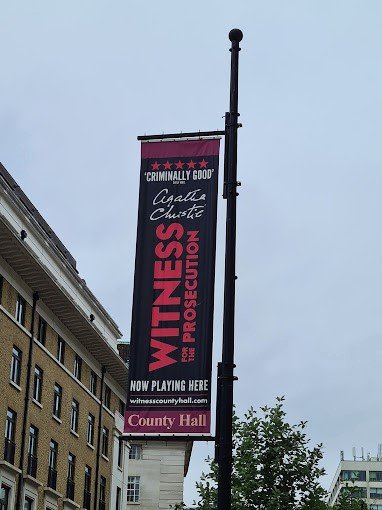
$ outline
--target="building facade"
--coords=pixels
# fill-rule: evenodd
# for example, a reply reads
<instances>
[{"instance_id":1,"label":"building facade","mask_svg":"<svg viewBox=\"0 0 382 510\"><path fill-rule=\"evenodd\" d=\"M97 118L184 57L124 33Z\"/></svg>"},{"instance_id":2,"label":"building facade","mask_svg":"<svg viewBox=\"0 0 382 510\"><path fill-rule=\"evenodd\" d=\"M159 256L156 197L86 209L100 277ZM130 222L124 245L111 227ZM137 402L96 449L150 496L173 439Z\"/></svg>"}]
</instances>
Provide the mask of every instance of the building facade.
<instances>
[{"instance_id":1,"label":"building facade","mask_svg":"<svg viewBox=\"0 0 382 510\"><path fill-rule=\"evenodd\" d=\"M335 474L329 490L329 501L330 507L334 505L342 493L346 493L355 498L359 498L363 499L370 510L382 510L382 459L379 457L371 457L369 456L365 459L344 460L342 453L340 462Z\"/></svg>"},{"instance_id":2,"label":"building facade","mask_svg":"<svg viewBox=\"0 0 382 510\"><path fill-rule=\"evenodd\" d=\"M126 509L127 484L128 444L118 440L122 431L128 369L118 353L117 344L121 334L116 324L88 288L77 272L75 260L2 165L0 165L0 435L4 442L0 455L0 510L65 510L81 508L89 510Z\"/></svg>"},{"instance_id":3,"label":"building facade","mask_svg":"<svg viewBox=\"0 0 382 510\"><path fill-rule=\"evenodd\" d=\"M192 442L184 442L146 441L144 442L132 442L129 454L129 471L127 495L127 508L133 510L133 506L139 503L142 510L161 510L173 508L183 501L183 491L184 477L187 473L190 458Z\"/></svg>"}]
</instances>

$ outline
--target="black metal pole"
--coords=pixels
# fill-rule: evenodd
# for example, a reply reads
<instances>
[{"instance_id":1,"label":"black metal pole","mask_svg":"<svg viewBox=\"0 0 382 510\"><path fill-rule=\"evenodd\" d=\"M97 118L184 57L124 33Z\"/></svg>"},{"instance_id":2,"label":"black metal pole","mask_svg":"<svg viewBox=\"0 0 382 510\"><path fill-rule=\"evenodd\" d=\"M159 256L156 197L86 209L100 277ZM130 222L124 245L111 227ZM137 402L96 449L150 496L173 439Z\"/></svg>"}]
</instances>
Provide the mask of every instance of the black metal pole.
<instances>
[{"instance_id":1,"label":"black metal pole","mask_svg":"<svg viewBox=\"0 0 382 510\"><path fill-rule=\"evenodd\" d=\"M217 368L217 388L216 395L217 393L216 403L216 413L215 436L215 440L214 461L219 464L219 445L220 437L221 405L221 393L222 395L221 388L222 364L223 363L219 362Z\"/></svg>"},{"instance_id":2,"label":"black metal pole","mask_svg":"<svg viewBox=\"0 0 382 510\"><path fill-rule=\"evenodd\" d=\"M237 181L237 149L238 111L238 84L239 44L243 37L241 30L233 29L229 34L231 45L230 111L226 118L226 127L228 148L226 160L224 191L227 199L225 273L224 296L223 338L222 361L220 375L220 394L218 400L220 404L219 422L218 459L219 464L217 506L218 510L231 510L232 462L232 426L233 404L234 360L234 326L235 304L235 283L236 277L235 272L236 250L236 217Z\"/></svg>"}]
</instances>

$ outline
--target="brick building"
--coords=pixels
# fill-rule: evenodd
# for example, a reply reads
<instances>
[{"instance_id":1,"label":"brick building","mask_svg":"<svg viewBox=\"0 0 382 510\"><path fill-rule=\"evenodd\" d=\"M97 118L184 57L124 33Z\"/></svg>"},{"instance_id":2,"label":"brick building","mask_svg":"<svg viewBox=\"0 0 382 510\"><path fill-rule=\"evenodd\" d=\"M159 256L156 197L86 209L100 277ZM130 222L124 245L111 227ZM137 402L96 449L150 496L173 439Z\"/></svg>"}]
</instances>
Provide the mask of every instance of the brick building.
<instances>
[{"instance_id":1,"label":"brick building","mask_svg":"<svg viewBox=\"0 0 382 510\"><path fill-rule=\"evenodd\" d=\"M121 336L117 326L77 273L75 260L2 165L0 167L0 438L4 438L4 448L0 450L0 510L65 510L81 508L99 510L126 508L128 451L126 443L120 443L118 438L123 428L123 414L127 382L128 368L118 354L117 343Z\"/></svg>"}]
</instances>

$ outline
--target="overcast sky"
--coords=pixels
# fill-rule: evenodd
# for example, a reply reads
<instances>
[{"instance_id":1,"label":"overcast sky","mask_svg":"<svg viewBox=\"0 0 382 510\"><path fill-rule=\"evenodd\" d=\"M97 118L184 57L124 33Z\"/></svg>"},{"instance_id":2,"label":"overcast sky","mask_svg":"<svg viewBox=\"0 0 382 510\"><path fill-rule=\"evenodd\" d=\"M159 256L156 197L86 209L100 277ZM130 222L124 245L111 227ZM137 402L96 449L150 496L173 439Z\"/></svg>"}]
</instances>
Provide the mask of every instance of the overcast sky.
<instances>
[{"instance_id":1,"label":"overcast sky","mask_svg":"<svg viewBox=\"0 0 382 510\"><path fill-rule=\"evenodd\" d=\"M382 414L380 385L382 345L382 251L381 230L382 206L382 66L382 2L378 0L214 0L129 2L124 0L0 1L1 30L0 129L0 161L5 165L77 260L80 274L122 329L125 340L129 339L133 279L140 149L135 136L142 134L224 128L222 116L228 107L229 66L228 31L237 26L244 32L240 57L240 109L243 126L239 133L239 178L242 182L238 205L237 282L237 376L235 399L240 414L251 405L272 404L276 395L285 395L289 420L309 419L308 433L314 442L324 442L325 485L329 485L342 448L349 459L353 445L375 454L382 439ZM215 322L215 366L220 353L224 248L224 202L220 199ZM190 504L195 495L194 484L213 445L197 444L185 486L186 501Z\"/></svg>"}]
</instances>

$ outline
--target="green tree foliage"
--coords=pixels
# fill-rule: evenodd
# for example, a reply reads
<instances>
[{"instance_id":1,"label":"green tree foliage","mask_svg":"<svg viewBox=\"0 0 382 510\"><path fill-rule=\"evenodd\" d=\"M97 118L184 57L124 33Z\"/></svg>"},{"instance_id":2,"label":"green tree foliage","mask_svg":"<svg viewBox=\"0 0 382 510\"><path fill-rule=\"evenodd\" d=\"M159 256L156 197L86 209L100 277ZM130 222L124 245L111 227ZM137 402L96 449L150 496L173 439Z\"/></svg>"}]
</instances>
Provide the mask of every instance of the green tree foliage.
<instances>
[{"instance_id":1,"label":"green tree foliage","mask_svg":"<svg viewBox=\"0 0 382 510\"><path fill-rule=\"evenodd\" d=\"M346 490L342 491L335 504L332 508L334 510L367 510L367 506L364 500L360 499L359 494L359 488L353 482L350 486L346 484Z\"/></svg>"},{"instance_id":2,"label":"green tree foliage","mask_svg":"<svg viewBox=\"0 0 382 510\"><path fill-rule=\"evenodd\" d=\"M319 479L325 472L319 464L322 458L322 444L310 448L308 439L305 433L306 422L302 421L295 425L290 425L286 420L286 414L283 407L285 397L278 397L273 407L261 407L259 413L251 407L242 421L235 415L233 419L234 437L234 459L232 477L232 510L322 510L328 507L325 502L326 493L319 483ZM217 477L217 467L212 459L207 459L209 466L209 472L202 475L201 481L196 484L200 499L195 508L202 510L215 510L217 495L216 485Z\"/></svg>"},{"instance_id":3,"label":"green tree foliage","mask_svg":"<svg viewBox=\"0 0 382 510\"><path fill-rule=\"evenodd\" d=\"M360 497L359 488L354 483L343 491L333 508L326 503L327 494L318 481L325 471L320 466L323 445L319 444L311 448L305 430L307 422L302 421L295 425L289 424L286 420L286 414L284 410L284 397L278 397L273 407L261 407L259 413L251 407L242 421L235 415L233 419L233 439L232 510L367 510L366 503ZM183 504L174 506L176 510L217 510L217 466L213 460L208 458L209 473L203 473L201 480L196 485L200 501L190 508Z\"/></svg>"}]
</instances>

